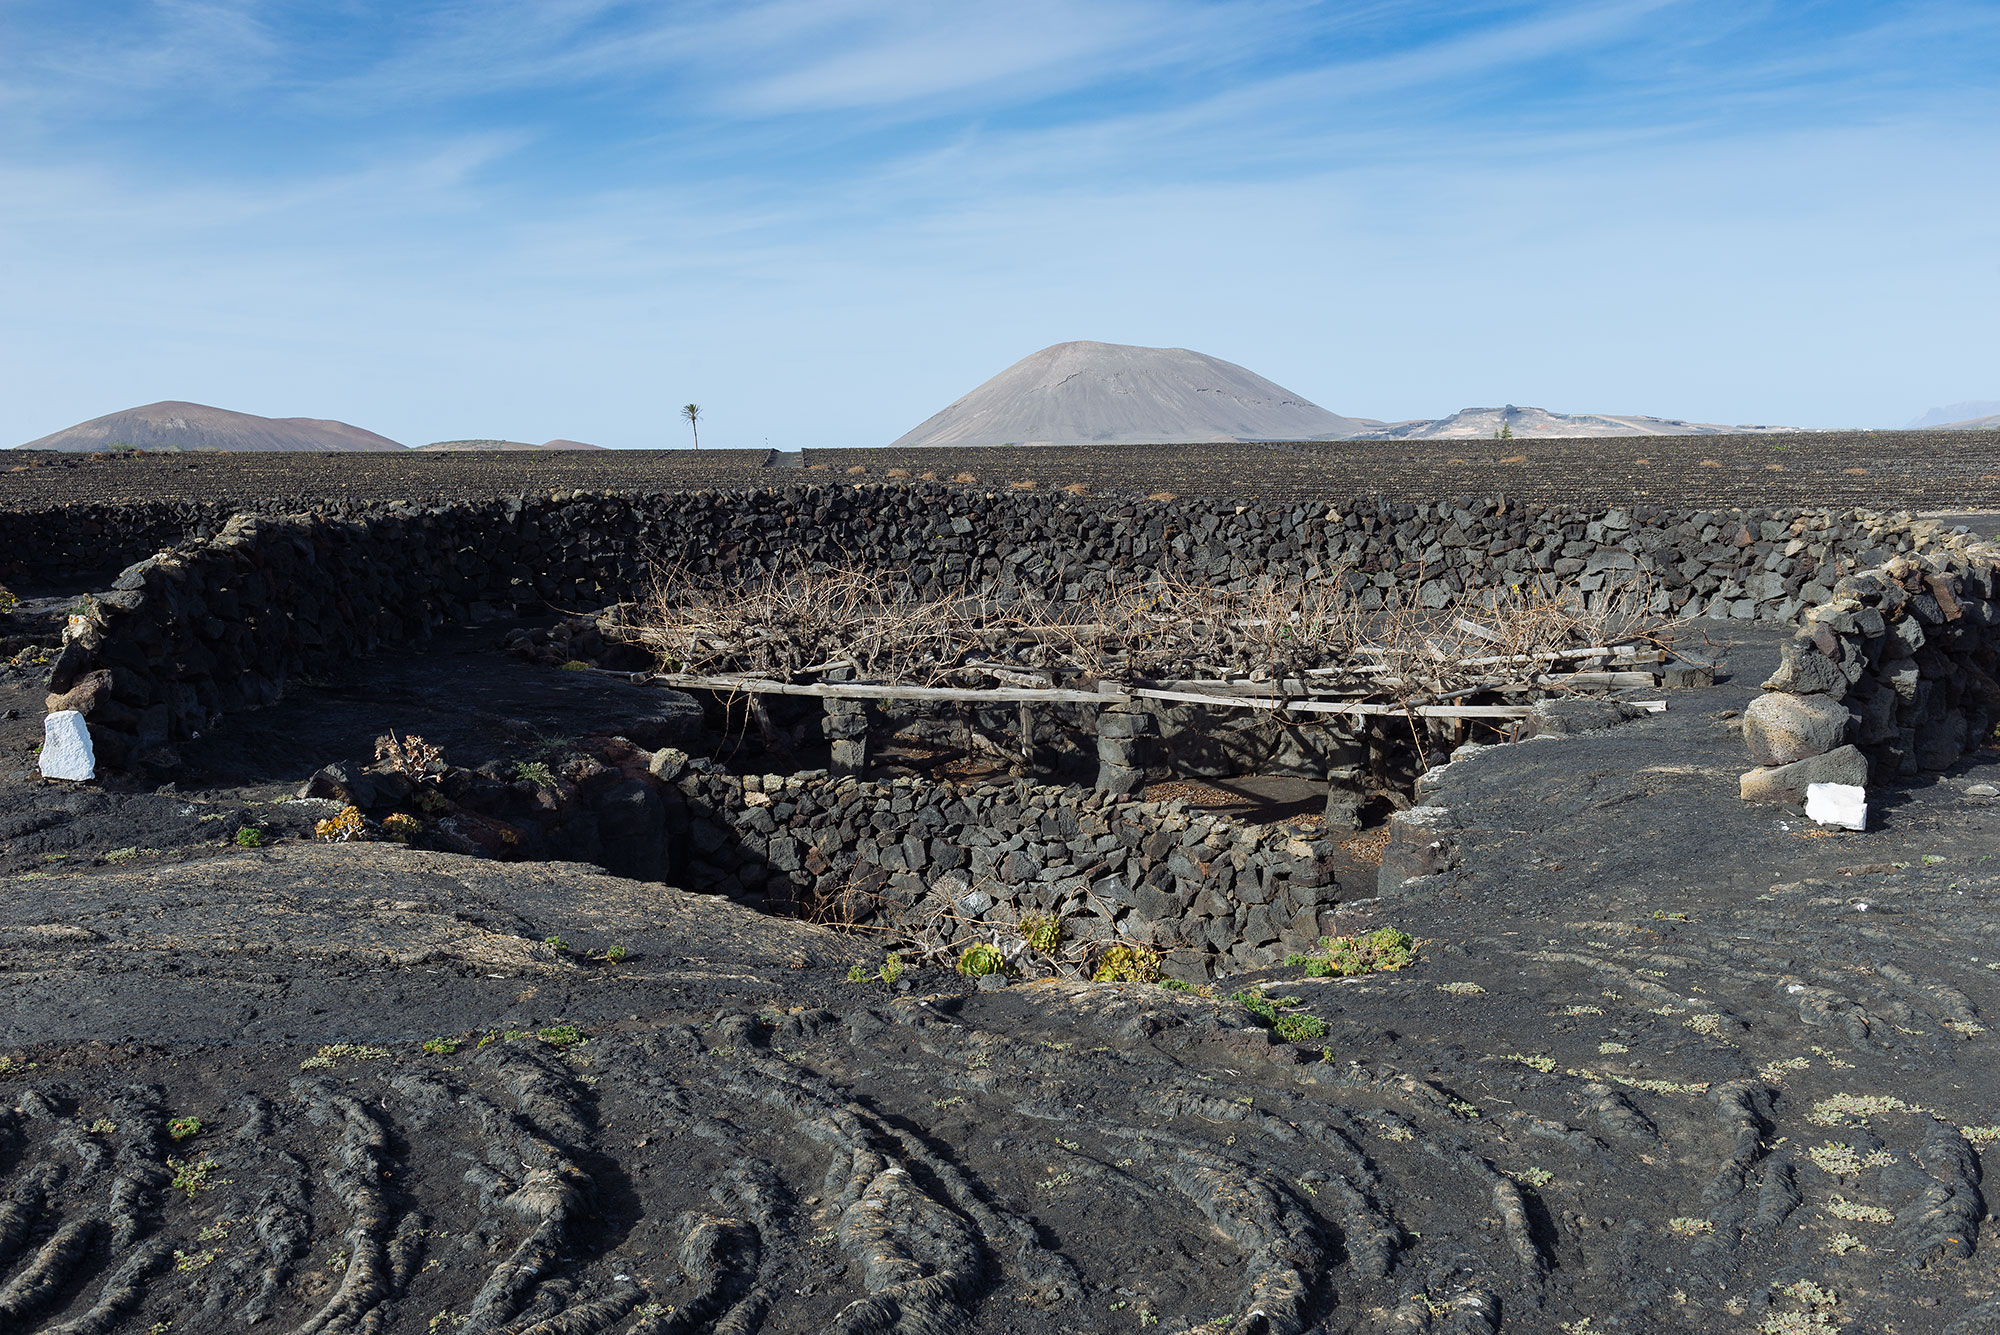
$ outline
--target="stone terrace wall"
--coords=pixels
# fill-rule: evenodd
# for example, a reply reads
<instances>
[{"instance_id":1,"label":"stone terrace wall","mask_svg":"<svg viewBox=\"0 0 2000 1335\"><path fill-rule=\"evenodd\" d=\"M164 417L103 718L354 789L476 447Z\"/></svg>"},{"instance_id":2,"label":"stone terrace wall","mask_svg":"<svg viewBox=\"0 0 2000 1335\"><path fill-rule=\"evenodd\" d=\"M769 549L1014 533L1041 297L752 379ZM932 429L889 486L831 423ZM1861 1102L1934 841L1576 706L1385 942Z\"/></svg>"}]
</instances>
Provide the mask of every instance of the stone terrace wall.
<instances>
[{"instance_id":1,"label":"stone terrace wall","mask_svg":"<svg viewBox=\"0 0 2000 1335\"><path fill-rule=\"evenodd\" d=\"M1805 614L1799 636L1784 647L1780 668L1744 715L1743 731L1756 769L1742 776L1742 796L1756 800L1803 802L1810 782L1863 785L1947 768L1992 736L2000 709L2000 544L1967 545L1953 554L1903 556L1837 582L1832 599Z\"/></svg>"},{"instance_id":2,"label":"stone terrace wall","mask_svg":"<svg viewBox=\"0 0 2000 1335\"><path fill-rule=\"evenodd\" d=\"M816 773L740 777L698 764L675 764L661 776L672 778L687 801L687 825L675 858L679 883L783 911L821 904L837 918L964 943L1006 934L1025 912L1056 913L1069 940L1128 943L1158 950L1168 974L1193 980L1274 963L1288 950L1309 950L1333 925L1320 919L1338 893L1326 863L1333 845L1305 840L1286 827L1251 827L1187 810L1181 802L1144 803L1071 788L1016 782L964 785L907 779L879 782Z\"/></svg>"},{"instance_id":3,"label":"stone terrace wall","mask_svg":"<svg viewBox=\"0 0 2000 1335\"><path fill-rule=\"evenodd\" d=\"M1840 576L1950 536L1901 517L1763 512L1678 514L1648 507L1583 516L1510 505L1502 497L1414 506L1374 502L1265 511L1195 502L1104 501L921 485L708 491L635 495L574 493L452 505L350 508L350 516L235 517L212 538L197 538L127 569L93 615L79 620L51 678L51 708L80 708L90 719L104 763L115 767L238 709L275 701L291 673L308 672L480 612L596 607L641 591L658 561L685 578L728 582L805 560L874 567L919 594L972 587L998 598L1082 599L1119 585L1168 574L1241 589L1257 579L1341 579L1367 607L1411 601L1438 608L1515 586L1594 593L1639 580L1658 611L1783 621L1829 596ZM136 543L164 521L157 510L138 508L124 530L110 517L103 546ZM47 516L0 515L0 542L38 531Z\"/></svg>"},{"instance_id":4,"label":"stone terrace wall","mask_svg":"<svg viewBox=\"0 0 2000 1335\"><path fill-rule=\"evenodd\" d=\"M148 554L185 542L213 536L230 515L222 505L189 502L75 506L27 511L0 511L0 579L67 580L120 568Z\"/></svg>"},{"instance_id":5,"label":"stone terrace wall","mask_svg":"<svg viewBox=\"0 0 2000 1335\"><path fill-rule=\"evenodd\" d=\"M652 537L696 574L728 574L796 552L810 559L910 568L913 581L1080 596L1119 580L1164 569L1222 582L1344 573L1388 601L1407 589L1430 601L1526 582L1591 589L1636 570L1655 587L1662 610L1785 621L1787 602L1824 600L1834 578L1945 539L1944 529L1901 515L1774 510L1684 512L1651 505L1583 514L1466 497L1419 506L1368 499L1259 510L1198 500L1159 502L1090 499L921 485L793 487L729 491L576 493L422 507L329 502L314 511L332 520L409 515L493 545L496 557L525 563L530 596L574 588L578 575L614 573L633 536ZM232 513L269 513L260 507L187 502L0 512L0 557L14 574L75 574L215 534Z\"/></svg>"}]
</instances>

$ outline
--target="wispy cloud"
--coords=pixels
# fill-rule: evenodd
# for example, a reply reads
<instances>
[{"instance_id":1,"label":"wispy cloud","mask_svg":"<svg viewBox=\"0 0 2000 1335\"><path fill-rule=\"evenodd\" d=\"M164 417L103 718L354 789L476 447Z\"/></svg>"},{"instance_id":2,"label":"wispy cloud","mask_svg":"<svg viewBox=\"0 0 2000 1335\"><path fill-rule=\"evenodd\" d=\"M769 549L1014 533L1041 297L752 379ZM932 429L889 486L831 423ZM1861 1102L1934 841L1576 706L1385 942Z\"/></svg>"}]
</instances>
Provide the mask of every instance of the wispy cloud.
<instances>
[{"instance_id":1,"label":"wispy cloud","mask_svg":"<svg viewBox=\"0 0 2000 1335\"><path fill-rule=\"evenodd\" d=\"M2000 390L1972 380L1995 359L1970 312L2000 299L1989 150L2000 137L2000 12L1983 3L1760 0L1722 10L1681 0L1295 0L1019 0L1005 7L895 0L329 0L112 0L113 7L0 1L0 255L17 318L0 351L29 389L0 407L0 445L142 397L202 397L352 417L397 436L467 434L470 408L545 422L542 434L648 440L648 398L663 375L716 403L717 432L885 440L1005 361L1062 337L1181 343L1233 357L1343 411L1390 416L1542 395L1555 407L1751 418L1904 420L1927 404ZM540 438L528 424L486 420L479 432ZM1904 202L1943 189L1949 208Z\"/></svg>"},{"instance_id":2,"label":"wispy cloud","mask_svg":"<svg viewBox=\"0 0 2000 1335\"><path fill-rule=\"evenodd\" d=\"M279 60L286 40L257 16L252 0L146 0L124 6L122 14L94 11L83 25L76 7L26 1L0 12L0 100L18 110L97 114L133 114L162 96L206 95L219 88L249 93L263 87Z\"/></svg>"}]
</instances>

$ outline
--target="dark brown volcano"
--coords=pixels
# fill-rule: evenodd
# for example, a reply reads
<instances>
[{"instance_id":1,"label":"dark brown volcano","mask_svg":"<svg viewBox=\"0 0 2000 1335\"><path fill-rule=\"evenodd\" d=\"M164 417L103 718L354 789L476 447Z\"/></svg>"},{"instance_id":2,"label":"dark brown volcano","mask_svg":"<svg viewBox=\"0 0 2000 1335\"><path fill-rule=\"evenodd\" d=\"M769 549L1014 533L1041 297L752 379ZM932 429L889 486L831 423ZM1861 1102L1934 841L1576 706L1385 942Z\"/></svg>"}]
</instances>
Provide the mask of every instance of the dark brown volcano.
<instances>
[{"instance_id":1,"label":"dark brown volcano","mask_svg":"<svg viewBox=\"0 0 2000 1335\"><path fill-rule=\"evenodd\" d=\"M400 443L341 421L309 418L268 418L184 401L164 401L91 419L20 446L24 449L87 452L121 447L166 451L279 451L292 452L403 451Z\"/></svg>"}]
</instances>

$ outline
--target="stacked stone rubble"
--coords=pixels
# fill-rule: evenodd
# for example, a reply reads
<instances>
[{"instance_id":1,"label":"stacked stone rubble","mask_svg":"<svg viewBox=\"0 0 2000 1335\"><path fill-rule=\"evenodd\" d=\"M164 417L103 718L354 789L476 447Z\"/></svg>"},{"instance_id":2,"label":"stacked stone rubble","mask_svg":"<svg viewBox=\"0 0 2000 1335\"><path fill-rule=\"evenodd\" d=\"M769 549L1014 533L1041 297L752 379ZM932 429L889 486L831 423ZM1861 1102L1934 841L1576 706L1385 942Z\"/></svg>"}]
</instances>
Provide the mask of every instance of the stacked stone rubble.
<instances>
[{"instance_id":1,"label":"stacked stone rubble","mask_svg":"<svg viewBox=\"0 0 2000 1335\"><path fill-rule=\"evenodd\" d=\"M1875 784L1949 768L1967 752L1991 740L2000 709L2000 544L1968 544L1945 556L1906 555L1838 581L1829 600L1805 615L1798 636L1783 647L1781 665L1746 711L1742 729L1753 763L1759 767L1742 776L1744 798L1802 803L1810 783Z\"/></svg>"},{"instance_id":2,"label":"stacked stone rubble","mask_svg":"<svg viewBox=\"0 0 2000 1335\"><path fill-rule=\"evenodd\" d=\"M677 781L689 814L684 850L674 857L687 885L757 904L890 928L943 921L950 936L968 942L1009 930L1026 912L1057 913L1069 939L1115 941L1157 949L1169 974L1194 979L1275 963L1285 951L1310 949L1333 922L1321 918L1339 891L1328 865L1333 847L1285 827L1252 827L1189 810L1181 803L1140 803L1078 788L1017 782L956 785L901 778L885 783L815 772L789 776L736 775L692 765Z\"/></svg>"},{"instance_id":3,"label":"stacked stone rubble","mask_svg":"<svg viewBox=\"0 0 2000 1335\"><path fill-rule=\"evenodd\" d=\"M868 710L864 701L830 698L826 700L822 724L823 732L830 745L830 766L835 774L865 774L868 762Z\"/></svg>"},{"instance_id":4,"label":"stacked stone rubble","mask_svg":"<svg viewBox=\"0 0 2000 1335\"><path fill-rule=\"evenodd\" d=\"M1133 793L1145 786L1147 768L1154 762L1158 750L1157 723L1153 712L1143 701L1107 706L1098 712L1096 723L1096 747L1099 766L1095 787L1101 793L1124 796Z\"/></svg>"}]
</instances>

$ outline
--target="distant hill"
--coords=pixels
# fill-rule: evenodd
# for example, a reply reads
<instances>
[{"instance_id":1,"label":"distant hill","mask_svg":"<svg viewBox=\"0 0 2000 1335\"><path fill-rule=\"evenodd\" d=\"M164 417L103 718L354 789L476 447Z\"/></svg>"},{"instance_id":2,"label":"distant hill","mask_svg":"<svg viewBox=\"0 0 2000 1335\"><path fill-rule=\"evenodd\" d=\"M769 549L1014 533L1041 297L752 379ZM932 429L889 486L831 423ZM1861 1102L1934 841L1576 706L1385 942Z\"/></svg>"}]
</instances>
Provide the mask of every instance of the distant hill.
<instances>
[{"instance_id":1,"label":"distant hill","mask_svg":"<svg viewBox=\"0 0 2000 1335\"><path fill-rule=\"evenodd\" d=\"M1933 408L1906 424L1909 429L1937 428L1956 429L1993 424L1993 420L2000 415L2000 401L1965 401Z\"/></svg>"},{"instance_id":2,"label":"distant hill","mask_svg":"<svg viewBox=\"0 0 2000 1335\"><path fill-rule=\"evenodd\" d=\"M1784 433L1798 428L1758 425L1720 425L1636 415L1563 414L1532 407L1507 405L1497 408L1468 408L1440 420L1403 422L1356 434L1359 439L1491 439L1504 428L1519 438L1595 437L1641 435L1694 435Z\"/></svg>"},{"instance_id":3,"label":"distant hill","mask_svg":"<svg viewBox=\"0 0 2000 1335\"><path fill-rule=\"evenodd\" d=\"M303 418L269 418L181 401L164 401L99 417L19 446L23 449L86 452L122 447L153 451L285 451L290 452L403 451L400 443L341 421Z\"/></svg>"},{"instance_id":4,"label":"distant hill","mask_svg":"<svg viewBox=\"0 0 2000 1335\"><path fill-rule=\"evenodd\" d=\"M472 451L522 452L526 451L601 450L605 447L564 439L554 439L541 444L504 440L469 439L437 442L415 447L419 451L448 452Z\"/></svg>"},{"instance_id":5,"label":"distant hill","mask_svg":"<svg viewBox=\"0 0 2000 1335\"><path fill-rule=\"evenodd\" d=\"M1235 364L1189 350L1076 341L1053 345L1017 362L893 442L893 447L1027 445L1162 444L1348 437L1381 424L1375 420L1343 417Z\"/></svg>"},{"instance_id":6,"label":"distant hill","mask_svg":"<svg viewBox=\"0 0 2000 1335\"><path fill-rule=\"evenodd\" d=\"M1984 416L1939 424L1935 429L1950 430L1976 430L2000 428L2000 412Z\"/></svg>"}]
</instances>

